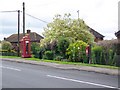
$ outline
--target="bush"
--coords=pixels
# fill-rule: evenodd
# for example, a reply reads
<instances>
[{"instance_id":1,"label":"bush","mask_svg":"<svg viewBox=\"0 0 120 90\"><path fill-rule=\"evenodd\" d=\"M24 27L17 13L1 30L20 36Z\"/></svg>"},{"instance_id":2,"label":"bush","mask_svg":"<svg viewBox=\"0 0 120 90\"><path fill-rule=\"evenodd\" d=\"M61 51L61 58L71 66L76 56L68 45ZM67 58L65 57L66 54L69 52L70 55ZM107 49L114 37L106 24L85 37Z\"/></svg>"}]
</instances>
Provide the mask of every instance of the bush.
<instances>
[{"instance_id":1,"label":"bush","mask_svg":"<svg viewBox=\"0 0 120 90\"><path fill-rule=\"evenodd\" d=\"M2 41L1 44L1 49L4 50L11 50L12 48L12 44L10 42L6 41Z\"/></svg>"},{"instance_id":2,"label":"bush","mask_svg":"<svg viewBox=\"0 0 120 90\"><path fill-rule=\"evenodd\" d=\"M78 41L74 43L70 44L67 50L67 54L69 58L70 61L79 62L83 62L86 56L85 51L87 45L88 44L84 42L80 40L81 41Z\"/></svg>"},{"instance_id":3,"label":"bush","mask_svg":"<svg viewBox=\"0 0 120 90\"><path fill-rule=\"evenodd\" d=\"M13 50L1 50L0 53L0 55L5 56L17 56L17 52Z\"/></svg>"},{"instance_id":4,"label":"bush","mask_svg":"<svg viewBox=\"0 0 120 90\"><path fill-rule=\"evenodd\" d=\"M63 58L66 58L66 51L69 46L69 42L68 39L67 39L63 37L61 39L60 37L57 44L58 48L59 53L60 51L61 56L63 56Z\"/></svg>"},{"instance_id":5,"label":"bush","mask_svg":"<svg viewBox=\"0 0 120 90\"><path fill-rule=\"evenodd\" d=\"M92 55L93 63L105 65L115 65L116 63L115 56L116 58L116 44L115 40L114 43L111 39L110 41L105 41L107 42L103 41L98 43L98 45L93 47L92 50Z\"/></svg>"},{"instance_id":6,"label":"bush","mask_svg":"<svg viewBox=\"0 0 120 90\"><path fill-rule=\"evenodd\" d=\"M33 42L31 45L31 50L33 54L35 54L40 50L40 46L39 43L37 43Z\"/></svg>"},{"instance_id":7,"label":"bush","mask_svg":"<svg viewBox=\"0 0 120 90\"><path fill-rule=\"evenodd\" d=\"M101 59L101 63L99 64L111 65L115 65L116 63L116 59L115 59L117 52L119 49L117 49L117 47L118 41L116 40L103 40L105 41L101 41L96 44L101 47L102 47L102 52L100 57Z\"/></svg>"},{"instance_id":8,"label":"bush","mask_svg":"<svg viewBox=\"0 0 120 90\"><path fill-rule=\"evenodd\" d=\"M33 54L35 58L39 58L39 51L40 53L39 49L40 51L40 47L39 43L34 42L31 44L31 48L32 54Z\"/></svg>"},{"instance_id":9,"label":"bush","mask_svg":"<svg viewBox=\"0 0 120 90\"><path fill-rule=\"evenodd\" d=\"M54 59L55 60L60 61L64 58L61 56L56 56Z\"/></svg>"},{"instance_id":10,"label":"bush","mask_svg":"<svg viewBox=\"0 0 120 90\"><path fill-rule=\"evenodd\" d=\"M54 56L53 52L51 51L45 51L43 58L45 59L52 60L53 60Z\"/></svg>"},{"instance_id":11,"label":"bush","mask_svg":"<svg viewBox=\"0 0 120 90\"><path fill-rule=\"evenodd\" d=\"M92 49L94 56L94 60L93 58L94 62L94 63L99 64L103 63L101 61L102 51L102 47L98 46L96 46L92 48Z\"/></svg>"}]
</instances>

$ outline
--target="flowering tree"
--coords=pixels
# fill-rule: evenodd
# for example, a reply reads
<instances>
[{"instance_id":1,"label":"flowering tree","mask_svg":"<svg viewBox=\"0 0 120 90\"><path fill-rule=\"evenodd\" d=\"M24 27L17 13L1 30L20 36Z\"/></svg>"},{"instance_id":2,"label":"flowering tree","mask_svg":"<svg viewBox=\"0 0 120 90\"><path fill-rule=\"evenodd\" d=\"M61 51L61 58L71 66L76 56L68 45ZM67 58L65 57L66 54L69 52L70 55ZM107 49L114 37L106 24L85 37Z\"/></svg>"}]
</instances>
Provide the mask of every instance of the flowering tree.
<instances>
[{"instance_id":1,"label":"flowering tree","mask_svg":"<svg viewBox=\"0 0 120 90\"><path fill-rule=\"evenodd\" d=\"M45 45L47 43L51 43L55 40L58 41L59 37L64 37L69 39L69 41L73 43L74 42L78 40L81 40L87 43L91 43L94 42L94 37L89 31L89 29L85 23L82 19L73 19L69 16L71 16L70 14L66 14L62 17L61 15L57 15L53 18L53 22L49 23L44 29L45 32L43 33L44 37L43 41L42 39L41 41L41 45Z\"/></svg>"}]
</instances>

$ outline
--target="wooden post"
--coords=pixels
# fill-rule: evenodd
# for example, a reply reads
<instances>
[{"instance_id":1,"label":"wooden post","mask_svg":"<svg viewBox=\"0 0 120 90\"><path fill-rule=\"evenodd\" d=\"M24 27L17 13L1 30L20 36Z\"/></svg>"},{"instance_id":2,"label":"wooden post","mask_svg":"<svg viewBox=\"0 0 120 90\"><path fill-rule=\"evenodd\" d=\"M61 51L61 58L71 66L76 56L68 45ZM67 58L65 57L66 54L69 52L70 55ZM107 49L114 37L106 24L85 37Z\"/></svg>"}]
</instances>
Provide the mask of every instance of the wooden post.
<instances>
[{"instance_id":1,"label":"wooden post","mask_svg":"<svg viewBox=\"0 0 120 90\"><path fill-rule=\"evenodd\" d=\"M25 3L23 1L23 36L25 36Z\"/></svg>"},{"instance_id":2,"label":"wooden post","mask_svg":"<svg viewBox=\"0 0 120 90\"><path fill-rule=\"evenodd\" d=\"M88 52L89 50L88 55L89 64L93 63L92 62L91 57L91 44L89 44L89 49Z\"/></svg>"},{"instance_id":3,"label":"wooden post","mask_svg":"<svg viewBox=\"0 0 120 90\"><path fill-rule=\"evenodd\" d=\"M18 10L18 51L17 49L18 53L18 56L20 56L20 41L19 43L20 37L19 33L20 31L20 10Z\"/></svg>"}]
</instances>

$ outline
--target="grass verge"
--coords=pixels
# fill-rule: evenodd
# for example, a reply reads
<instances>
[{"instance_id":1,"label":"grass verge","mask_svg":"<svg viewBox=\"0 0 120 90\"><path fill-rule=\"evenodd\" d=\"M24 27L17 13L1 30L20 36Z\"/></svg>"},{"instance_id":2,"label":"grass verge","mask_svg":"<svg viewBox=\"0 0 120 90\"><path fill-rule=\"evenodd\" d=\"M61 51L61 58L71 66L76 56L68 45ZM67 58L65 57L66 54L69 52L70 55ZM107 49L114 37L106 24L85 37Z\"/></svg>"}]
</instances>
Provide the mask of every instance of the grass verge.
<instances>
[{"instance_id":1,"label":"grass verge","mask_svg":"<svg viewBox=\"0 0 120 90\"><path fill-rule=\"evenodd\" d=\"M22 57L12 56L0 56L0 58L20 58Z\"/></svg>"},{"instance_id":2,"label":"grass verge","mask_svg":"<svg viewBox=\"0 0 120 90\"><path fill-rule=\"evenodd\" d=\"M23 58L15 56L0 56L0 58L14 58L19 59L30 60L35 61L48 62L53 63L64 64L71 65L84 66L96 67L103 68L116 69L117 69L119 68L115 66L103 65L93 64L89 64L77 62L71 62L63 61L49 60L45 60L32 57L33 58Z\"/></svg>"},{"instance_id":3,"label":"grass verge","mask_svg":"<svg viewBox=\"0 0 120 90\"><path fill-rule=\"evenodd\" d=\"M74 65L83 66L87 66L94 67L105 68L114 69L118 69L118 67L114 66L105 65L91 64L84 63L76 62L70 62L62 61L48 60L43 60L41 61L54 63L63 64Z\"/></svg>"}]
</instances>

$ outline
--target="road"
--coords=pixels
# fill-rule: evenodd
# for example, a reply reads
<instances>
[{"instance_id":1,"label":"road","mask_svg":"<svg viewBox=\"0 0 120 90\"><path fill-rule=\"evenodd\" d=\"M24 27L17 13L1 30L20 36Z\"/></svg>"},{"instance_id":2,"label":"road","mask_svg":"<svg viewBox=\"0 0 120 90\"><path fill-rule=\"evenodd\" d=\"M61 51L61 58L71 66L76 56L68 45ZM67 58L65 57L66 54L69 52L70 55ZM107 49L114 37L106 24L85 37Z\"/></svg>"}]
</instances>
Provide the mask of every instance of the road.
<instances>
[{"instance_id":1,"label":"road","mask_svg":"<svg viewBox=\"0 0 120 90\"><path fill-rule=\"evenodd\" d=\"M0 66L1 69L2 67L2 87L5 88L117 88L118 86L118 77L116 76L109 75L92 72L83 71L73 70L69 70L57 69L52 67L44 66L34 65L21 63L5 61L2 61L2 66Z\"/></svg>"}]
</instances>

